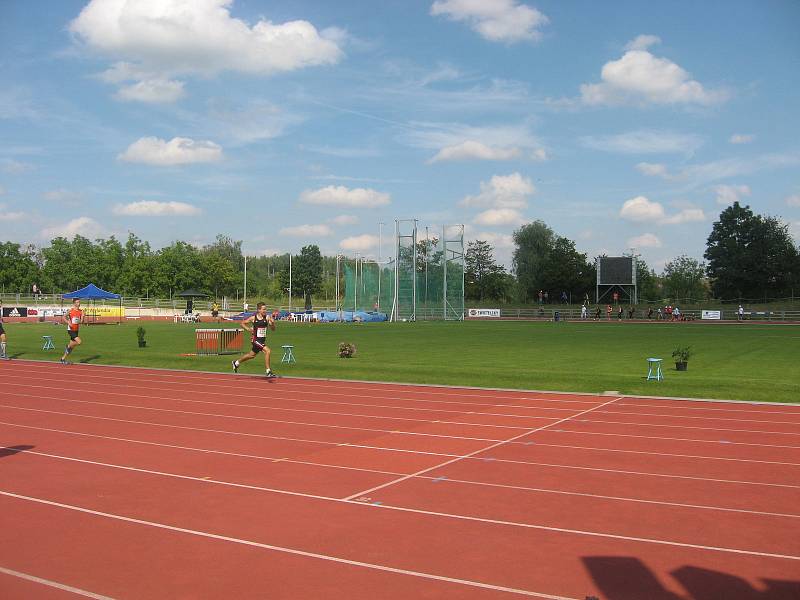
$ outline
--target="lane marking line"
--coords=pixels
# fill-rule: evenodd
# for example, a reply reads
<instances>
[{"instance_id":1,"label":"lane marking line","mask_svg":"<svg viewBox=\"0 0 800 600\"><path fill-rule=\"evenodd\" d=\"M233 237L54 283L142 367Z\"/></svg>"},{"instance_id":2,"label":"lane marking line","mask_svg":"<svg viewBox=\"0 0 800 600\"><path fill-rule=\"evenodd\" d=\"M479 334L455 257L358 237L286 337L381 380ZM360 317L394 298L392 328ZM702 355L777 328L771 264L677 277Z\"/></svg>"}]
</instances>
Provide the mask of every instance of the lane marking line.
<instances>
[{"instance_id":1,"label":"lane marking line","mask_svg":"<svg viewBox=\"0 0 800 600\"><path fill-rule=\"evenodd\" d=\"M597 409L608 405L623 398L625 396L614 398L601 404L550 424L524 432L507 440L503 440L493 444L485 448L476 450L467 454L447 461L438 465L417 471L416 473L404 476L378 486L348 496L343 500L351 500L356 497L400 483L412 477L416 477L432 471L452 464L459 461L493 449L498 447L559 424Z\"/></svg>"},{"instance_id":2,"label":"lane marking line","mask_svg":"<svg viewBox=\"0 0 800 600\"><path fill-rule=\"evenodd\" d=\"M237 544L331 562L426 579L515 594L551 600L579 600L576 598L570 598L531 591L423 572L404 569L349 559L264 543L191 529L89 509L82 507L0 490L0 495L22 500L74 511L124 522Z\"/></svg>"},{"instance_id":3,"label":"lane marking line","mask_svg":"<svg viewBox=\"0 0 800 600\"><path fill-rule=\"evenodd\" d=\"M7 568L0 566L0 573L15 577L39 584L51 587L78 595L98 600L114 600L113 598L57 582Z\"/></svg>"}]
</instances>

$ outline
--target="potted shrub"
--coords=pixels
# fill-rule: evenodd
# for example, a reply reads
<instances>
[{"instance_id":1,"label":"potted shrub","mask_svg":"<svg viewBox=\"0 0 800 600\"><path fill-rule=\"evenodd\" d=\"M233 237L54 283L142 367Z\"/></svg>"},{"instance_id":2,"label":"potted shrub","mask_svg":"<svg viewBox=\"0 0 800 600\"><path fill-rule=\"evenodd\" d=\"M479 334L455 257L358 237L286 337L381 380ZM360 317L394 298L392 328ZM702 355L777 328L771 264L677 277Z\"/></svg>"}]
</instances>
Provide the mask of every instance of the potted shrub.
<instances>
[{"instance_id":1,"label":"potted shrub","mask_svg":"<svg viewBox=\"0 0 800 600\"><path fill-rule=\"evenodd\" d=\"M673 351L672 356L675 360L676 370L679 371L686 371L688 364L688 360L692 355L693 353L690 346L679 346Z\"/></svg>"},{"instance_id":2,"label":"potted shrub","mask_svg":"<svg viewBox=\"0 0 800 600\"><path fill-rule=\"evenodd\" d=\"M138 347L142 348L146 346L145 335L146 331L143 327L139 326L136 331L137 338L138 342Z\"/></svg>"},{"instance_id":3,"label":"potted shrub","mask_svg":"<svg viewBox=\"0 0 800 600\"><path fill-rule=\"evenodd\" d=\"M354 344L345 342L339 343L338 352L338 356L341 358L350 358L354 356L356 352L356 348Z\"/></svg>"}]
</instances>

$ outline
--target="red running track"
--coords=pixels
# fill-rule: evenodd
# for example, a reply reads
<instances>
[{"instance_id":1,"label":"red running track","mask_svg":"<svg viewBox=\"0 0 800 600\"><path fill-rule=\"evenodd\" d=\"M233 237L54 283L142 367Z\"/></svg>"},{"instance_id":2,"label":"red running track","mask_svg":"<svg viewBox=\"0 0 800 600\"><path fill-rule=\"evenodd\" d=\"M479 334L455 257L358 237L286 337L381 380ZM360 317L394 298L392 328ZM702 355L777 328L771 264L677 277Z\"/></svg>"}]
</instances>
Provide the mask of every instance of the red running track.
<instances>
[{"instance_id":1,"label":"red running track","mask_svg":"<svg viewBox=\"0 0 800 600\"><path fill-rule=\"evenodd\" d=\"M525 597L618 600L800 599L800 406L707 402L292 379L266 380L246 376L14 361L0 363L0 598L105 598L468 599Z\"/></svg>"}]
</instances>

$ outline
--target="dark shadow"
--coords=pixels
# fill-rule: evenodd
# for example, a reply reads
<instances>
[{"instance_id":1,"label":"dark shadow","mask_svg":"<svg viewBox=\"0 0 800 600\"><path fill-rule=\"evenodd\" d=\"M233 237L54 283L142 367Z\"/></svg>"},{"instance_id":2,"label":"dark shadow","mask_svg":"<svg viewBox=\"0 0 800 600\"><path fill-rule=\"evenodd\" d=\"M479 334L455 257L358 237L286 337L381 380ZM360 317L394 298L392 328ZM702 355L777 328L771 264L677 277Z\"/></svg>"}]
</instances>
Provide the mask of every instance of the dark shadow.
<instances>
[{"instance_id":1,"label":"dark shadow","mask_svg":"<svg viewBox=\"0 0 800 600\"><path fill-rule=\"evenodd\" d=\"M600 600L716 600L797 600L800 596L800 581L760 579L761 585L756 589L747 581L734 574L690 566L681 567L669 574L686 592L679 595L664 588L656 575L642 561L634 557L614 557L592 556L581 558L597 586L595 593Z\"/></svg>"},{"instance_id":2,"label":"dark shadow","mask_svg":"<svg viewBox=\"0 0 800 600\"><path fill-rule=\"evenodd\" d=\"M24 451L33 449L36 446L30 445L18 445L14 446L0 448L0 458L12 456Z\"/></svg>"},{"instance_id":3,"label":"dark shadow","mask_svg":"<svg viewBox=\"0 0 800 600\"><path fill-rule=\"evenodd\" d=\"M78 361L79 363L84 364L90 363L102 357L99 355L91 355L93 356L86 357Z\"/></svg>"},{"instance_id":4,"label":"dark shadow","mask_svg":"<svg viewBox=\"0 0 800 600\"><path fill-rule=\"evenodd\" d=\"M25 353L23 352L17 352L16 354L10 355L10 357L9 358L13 360L25 355Z\"/></svg>"}]
</instances>

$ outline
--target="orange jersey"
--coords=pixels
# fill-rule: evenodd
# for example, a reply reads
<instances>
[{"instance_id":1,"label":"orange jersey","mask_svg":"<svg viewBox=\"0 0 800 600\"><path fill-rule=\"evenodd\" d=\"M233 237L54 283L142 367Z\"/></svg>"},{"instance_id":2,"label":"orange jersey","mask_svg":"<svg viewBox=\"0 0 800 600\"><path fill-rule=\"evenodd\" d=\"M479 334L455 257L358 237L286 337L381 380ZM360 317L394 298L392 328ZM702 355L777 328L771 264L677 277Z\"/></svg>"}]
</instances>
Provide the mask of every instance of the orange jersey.
<instances>
[{"instance_id":1,"label":"orange jersey","mask_svg":"<svg viewBox=\"0 0 800 600\"><path fill-rule=\"evenodd\" d=\"M84 312L79 309L71 308L67 314L68 326L68 331L72 331L77 332Z\"/></svg>"}]
</instances>

